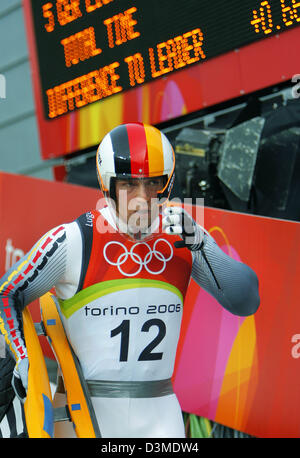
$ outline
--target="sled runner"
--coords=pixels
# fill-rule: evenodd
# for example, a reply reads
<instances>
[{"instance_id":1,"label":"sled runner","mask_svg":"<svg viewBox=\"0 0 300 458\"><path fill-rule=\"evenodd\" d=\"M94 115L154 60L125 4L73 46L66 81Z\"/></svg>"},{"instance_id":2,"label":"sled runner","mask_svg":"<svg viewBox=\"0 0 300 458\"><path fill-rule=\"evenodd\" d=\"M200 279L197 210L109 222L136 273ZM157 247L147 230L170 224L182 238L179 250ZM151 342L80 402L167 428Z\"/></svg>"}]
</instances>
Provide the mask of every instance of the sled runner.
<instances>
[{"instance_id":1,"label":"sled runner","mask_svg":"<svg viewBox=\"0 0 300 458\"><path fill-rule=\"evenodd\" d=\"M29 437L36 438L48 438L53 437L53 415L52 398L50 384L46 366L44 358L40 344L31 315L27 307L23 312L23 326L29 361L28 386L27 397L24 406L26 425Z\"/></svg>"}]
</instances>

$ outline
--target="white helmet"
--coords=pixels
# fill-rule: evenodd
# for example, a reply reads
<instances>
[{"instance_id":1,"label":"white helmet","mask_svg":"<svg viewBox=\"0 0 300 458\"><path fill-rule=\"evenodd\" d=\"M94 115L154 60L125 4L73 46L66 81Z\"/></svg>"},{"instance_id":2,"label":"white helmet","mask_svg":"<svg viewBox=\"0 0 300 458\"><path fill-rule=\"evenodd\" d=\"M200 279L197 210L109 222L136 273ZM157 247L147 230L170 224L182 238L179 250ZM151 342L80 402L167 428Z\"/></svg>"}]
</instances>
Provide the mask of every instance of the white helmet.
<instances>
[{"instance_id":1,"label":"white helmet","mask_svg":"<svg viewBox=\"0 0 300 458\"><path fill-rule=\"evenodd\" d=\"M158 192L159 197L169 198L175 176L175 157L173 149L169 141L165 135L155 127L141 123L128 123L117 127L110 131L104 138L100 144L97 151L97 173L101 189L105 196L115 200L115 179L120 178L124 179L128 178L160 177L164 177L163 186Z\"/></svg>"}]
</instances>

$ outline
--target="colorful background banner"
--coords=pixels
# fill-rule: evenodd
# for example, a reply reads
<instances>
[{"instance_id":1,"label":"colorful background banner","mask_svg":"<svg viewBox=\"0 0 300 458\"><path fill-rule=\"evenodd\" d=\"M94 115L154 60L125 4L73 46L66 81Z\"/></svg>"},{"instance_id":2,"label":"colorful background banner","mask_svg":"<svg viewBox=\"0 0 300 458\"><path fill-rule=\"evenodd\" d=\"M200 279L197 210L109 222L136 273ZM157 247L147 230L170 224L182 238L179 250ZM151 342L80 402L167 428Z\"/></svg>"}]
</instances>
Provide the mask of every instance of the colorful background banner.
<instances>
[{"instance_id":1,"label":"colorful background banner","mask_svg":"<svg viewBox=\"0 0 300 458\"><path fill-rule=\"evenodd\" d=\"M296 281L300 278L300 223L261 217L210 208L204 208L204 225L224 251L234 258L244 262L254 269L259 279L261 306L255 315L248 317L237 317L224 310L211 296L191 281L184 308L184 314L173 379L175 389L183 410L203 416L225 425L258 437L300 437L300 392L299 388L300 368L300 291ZM43 233L56 225L76 219L79 215L96 207L101 195L99 191L63 183L57 183L9 174L0 173L0 220L1 224L0 243L0 274L27 251ZM40 320L39 307L37 301L29 307L36 322ZM53 357L45 339L41 338L45 355Z\"/></svg>"},{"instance_id":2,"label":"colorful background banner","mask_svg":"<svg viewBox=\"0 0 300 458\"><path fill-rule=\"evenodd\" d=\"M300 345L299 306L300 294L297 283L300 273L299 251L300 247L300 224L297 223L205 208L205 226L223 250L232 257L244 262L253 268L258 276L261 305L256 314L247 318L234 316L225 310L207 293L192 282L185 304L187 308L182 328L181 339L177 354L177 363L175 373L175 389L184 410L209 418L238 430L260 437L300 437L300 396L298 386L300 370Z\"/></svg>"}]
</instances>

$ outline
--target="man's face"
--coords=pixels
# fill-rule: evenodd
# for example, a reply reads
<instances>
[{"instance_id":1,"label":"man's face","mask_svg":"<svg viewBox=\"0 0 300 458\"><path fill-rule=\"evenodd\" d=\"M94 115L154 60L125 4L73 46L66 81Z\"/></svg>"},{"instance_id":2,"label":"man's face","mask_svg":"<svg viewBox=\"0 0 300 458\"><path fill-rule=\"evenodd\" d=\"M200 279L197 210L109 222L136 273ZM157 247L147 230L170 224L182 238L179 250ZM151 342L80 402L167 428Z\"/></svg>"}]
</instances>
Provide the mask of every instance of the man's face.
<instances>
[{"instance_id":1,"label":"man's face","mask_svg":"<svg viewBox=\"0 0 300 458\"><path fill-rule=\"evenodd\" d=\"M143 231L148 228L157 217L159 213L157 194L163 187L164 177L153 177L151 178L142 178L118 179L116 181L117 213L124 223L128 224L129 229L133 232Z\"/></svg>"}]
</instances>

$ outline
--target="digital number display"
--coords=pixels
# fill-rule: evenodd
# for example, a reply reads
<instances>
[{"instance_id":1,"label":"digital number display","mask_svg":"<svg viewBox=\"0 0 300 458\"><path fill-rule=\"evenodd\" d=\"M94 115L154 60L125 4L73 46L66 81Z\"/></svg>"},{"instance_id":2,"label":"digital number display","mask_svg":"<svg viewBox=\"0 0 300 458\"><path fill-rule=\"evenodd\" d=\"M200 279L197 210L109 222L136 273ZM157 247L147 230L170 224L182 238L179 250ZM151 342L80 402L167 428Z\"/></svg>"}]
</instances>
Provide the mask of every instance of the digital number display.
<instances>
[{"instance_id":1,"label":"digital number display","mask_svg":"<svg viewBox=\"0 0 300 458\"><path fill-rule=\"evenodd\" d=\"M284 31L300 24L300 1L293 0L132 0L31 0L35 36L45 114L48 119L52 119L92 103L192 65L199 64L207 60L255 41Z\"/></svg>"}]
</instances>

